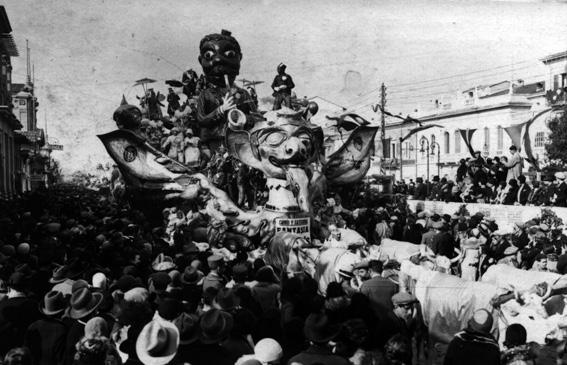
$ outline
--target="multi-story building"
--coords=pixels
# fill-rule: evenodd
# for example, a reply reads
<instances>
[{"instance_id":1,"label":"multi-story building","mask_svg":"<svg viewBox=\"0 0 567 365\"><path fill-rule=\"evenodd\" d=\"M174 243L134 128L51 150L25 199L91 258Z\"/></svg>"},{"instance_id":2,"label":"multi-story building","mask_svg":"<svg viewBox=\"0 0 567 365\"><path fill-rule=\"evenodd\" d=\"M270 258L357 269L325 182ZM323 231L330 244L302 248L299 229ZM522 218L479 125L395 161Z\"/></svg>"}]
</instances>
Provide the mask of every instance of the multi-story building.
<instances>
[{"instance_id":1,"label":"multi-story building","mask_svg":"<svg viewBox=\"0 0 567 365\"><path fill-rule=\"evenodd\" d=\"M17 179L17 183L20 189L19 192L27 192L33 190L34 188L47 186L48 179L46 166L48 157L44 150L46 146L46 138L43 129L37 128L37 100L34 94L34 86L29 77L25 84L13 84L13 97L14 113L23 125L22 129L16 132L19 137L20 143L18 152L20 159L19 173Z\"/></svg>"},{"instance_id":2,"label":"multi-story building","mask_svg":"<svg viewBox=\"0 0 567 365\"><path fill-rule=\"evenodd\" d=\"M5 8L0 5L0 199L7 198L15 195L18 191L16 182L19 160L17 152L19 139L15 131L21 129L22 125L13 113L11 93L12 82L11 77L12 68L11 63L11 57L18 57L18 51L12 36L12 29Z\"/></svg>"},{"instance_id":3,"label":"multi-story building","mask_svg":"<svg viewBox=\"0 0 567 365\"><path fill-rule=\"evenodd\" d=\"M507 80L489 85L480 85L463 91L453 98L433 101L431 106L414 115L425 125L432 124L436 126L417 133L400 143L400 138L417 126L413 123L403 124L397 121L386 125L386 137L382 168L388 174L394 175L398 178L413 179L420 177L431 179L436 175L454 180L459 161L471 156L462 136L462 130L469 130L472 134L470 141L473 149L480 152L485 157L508 156L512 141L505 129L525 122L549 107L549 101L545 98L549 91L566 88L567 51L546 57L541 60L547 67L549 75L547 79L526 84L521 80L511 81ZM545 159L545 146L548 130L546 123L553 113L546 113L534 121L529 130L529 138L534 156L541 165ZM535 170L526 162L525 173Z\"/></svg>"}]
</instances>

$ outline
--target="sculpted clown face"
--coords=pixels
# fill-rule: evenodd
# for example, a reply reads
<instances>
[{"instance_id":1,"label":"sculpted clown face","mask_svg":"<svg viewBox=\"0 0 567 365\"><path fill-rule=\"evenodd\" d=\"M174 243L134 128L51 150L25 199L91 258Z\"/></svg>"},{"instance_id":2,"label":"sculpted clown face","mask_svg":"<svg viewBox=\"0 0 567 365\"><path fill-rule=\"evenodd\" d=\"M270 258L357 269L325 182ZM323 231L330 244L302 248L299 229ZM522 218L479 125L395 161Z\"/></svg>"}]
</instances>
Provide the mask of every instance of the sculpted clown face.
<instances>
[{"instance_id":1,"label":"sculpted clown face","mask_svg":"<svg viewBox=\"0 0 567 365\"><path fill-rule=\"evenodd\" d=\"M229 128L226 136L227 146L230 154L235 156L245 164L261 171L269 178L285 179L291 170L304 169L307 165L316 160L319 156L323 139L323 134L321 128L306 121L299 112L287 108L266 113L261 119L257 119L250 130L233 130Z\"/></svg>"},{"instance_id":2,"label":"sculpted clown face","mask_svg":"<svg viewBox=\"0 0 567 365\"><path fill-rule=\"evenodd\" d=\"M283 178L285 177L287 167L296 167L306 165L314 156L315 149L313 133L309 128L290 124L286 124L276 127L270 127L258 131L252 137L257 145L257 152L259 159L264 171L266 171L268 176Z\"/></svg>"},{"instance_id":3,"label":"sculpted clown face","mask_svg":"<svg viewBox=\"0 0 567 365\"><path fill-rule=\"evenodd\" d=\"M230 36L230 32L223 31L223 34L214 34L207 36L201 41L200 48L200 54L198 59L208 80L218 86L225 86L224 75L227 75L232 84L239 72L242 55L239 44L234 38Z\"/></svg>"}]
</instances>

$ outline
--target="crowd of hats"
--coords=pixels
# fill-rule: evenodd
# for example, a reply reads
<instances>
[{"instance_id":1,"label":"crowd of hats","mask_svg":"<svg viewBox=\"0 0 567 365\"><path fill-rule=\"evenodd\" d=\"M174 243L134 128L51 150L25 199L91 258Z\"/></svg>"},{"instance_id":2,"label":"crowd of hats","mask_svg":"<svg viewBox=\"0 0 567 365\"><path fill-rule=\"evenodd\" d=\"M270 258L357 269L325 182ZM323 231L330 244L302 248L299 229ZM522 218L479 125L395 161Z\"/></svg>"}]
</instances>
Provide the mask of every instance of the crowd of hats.
<instances>
[{"instance_id":1,"label":"crowd of hats","mask_svg":"<svg viewBox=\"0 0 567 365\"><path fill-rule=\"evenodd\" d=\"M319 296L315 282L309 278L293 278L280 283L280 276L260 259L253 261L240 254L231 259L199 250L183 250L180 244L168 245L162 221L152 225L141 212L107 198L92 190L63 185L48 191L37 192L14 201L0 203L0 338L7 339L0 344L0 355L27 352L34 363L50 363L43 357L54 355L66 363L87 364L117 364L121 362L151 364L184 363L237 363L241 364L285 362L311 343L326 343L343 335L343 320L368 311L347 310L348 306L365 306L361 300L338 300L335 306L326 306L325 299L332 300L332 293L326 298ZM37 349L55 338L67 345L50 347L55 355ZM364 325L372 338L382 338ZM385 341L379 340L377 349L381 349Z\"/></svg>"},{"instance_id":2,"label":"crowd of hats","mask_svg":"<svg viewBox=\"0 0 567 365\"><path fill-rule=\"evenodd\" d=\"M393 355L405 348L403 337L391 340L396 327L373 311L371 302L351 283L331 283L324 298L318 291L318 284L308 276L292 277L285 280L261 259L252 260L240 253L228 258L206 250L185 250L181 242L167 243L165 222L150 223L141 212L126 205L120 205L94 191L65 185L0 204L0 339L0 356L25 345L31 350L31 357L38 363L43 355L30 332L47 325L57 325L67 344L63 349L53 347L66 362L95 363L102 358L107 363L125 361L148 364L188 363L224 363L236 363L286 361L306 348L308 344L341 343L339 355L348 358L359 348ZM463 210L451 215L440 215L427 211L413 213L400 206L389 205L379 208L361 206L349 211L337 195L333 201L317 208L315 218L332 232L338 228L342 238L357 247L361 236L369 243L378 243L386 237L419 244L428 232L450 234L464 246L483 249L490 263L500 262L508 257L520 258L514 265L529 270L545 258L548 266L537 266L541 270L567 272L566 238L560 221L547 211L527 222L516 222L507 226L497 226L493 220L479 213L472 215ZM359 272L379 272L386 279L396 282L395 266L382 267L381 261L349 262L348 278L356 279ZM415 303L415 298L407 293L397 293L388 299L393 307L405 308ZM479 312L468 324L481 331L488 319Z\"/></svg>"}]
</instances>

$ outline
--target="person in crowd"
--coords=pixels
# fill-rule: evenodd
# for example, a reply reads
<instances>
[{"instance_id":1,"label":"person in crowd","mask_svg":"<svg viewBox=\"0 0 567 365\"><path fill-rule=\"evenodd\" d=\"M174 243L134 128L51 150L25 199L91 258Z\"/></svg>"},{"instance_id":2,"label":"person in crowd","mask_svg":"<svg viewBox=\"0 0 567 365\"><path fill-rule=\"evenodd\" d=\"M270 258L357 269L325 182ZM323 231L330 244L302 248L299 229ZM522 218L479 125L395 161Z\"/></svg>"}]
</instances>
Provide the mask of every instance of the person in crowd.
<instances>
[{"instance_id":1,"label":"person in crowd","mask_svg":"<svg viewBox=\"0 0 567 365\"><path fill-rule=\"evenodd\" d=\"M543 192L544 192L542 187L541 186L539 181L533 181L532 185L533 185L527 198L526 204L532 206L538 206L543 204L543 196L544 196Z\"/></svg>"},{"instance_id":2,"label":"person in crowd","mask_svg":"<svg viewBox=\"0 0 567 365\"><path fill-rule=\"evenodd\" d=\"M279 110L282 106L282 105L288 108L291 108L291 96L292 90L295 86L291 76L285 72L287 67L285 64L281 63L277 67L277 74L274 79L271 86L275 100L274 101L273 110Z\"/></svg>"},{"instance_id":3,"label":"person in crowd","mask_svg":"<svg viewBox=\"0 0 567 365\"><path fill-rule=\"evenodd\" d=\"M506 330L504 344L505 349L502 351L501 358L501 365L508 365L517 364L519 363L529 365L536 365L539 351L539 346L532 343L527 343L527 333L525 327L518 323L507 326Z\"/></svg>"},{"instance_id":4,"label":"person in crowd","mask_svg":"<svg viewBox=\"0 0 567 365\"><path fill-rule=\"evenodd\" d=\"M516 179L512 178L508 181L508 185L506 194L502 202L502 204L507 205L512 205L516 202L519 188L518 184Z\"/></svg>"},{"instance_id":5,"label":"person in crowd","mask_svg":"<svg viewBox=\"0 0 567 365\"><path fill-rule=\"evenodd\" d=\"M527 184L525 175L520 175L518 178L518 183L519 183L516 201L515 200L515 205L524 205L528 202L528 198L531 192L531 187Z\"/></svg>"},{"instance_id":6,"label":"person in crowd","mask_svg":"<svg viewBox=\"0 0 567 365\"><path fill-rule=\"evenodd\" d=\"M62 364L64 360L65 350L65 346L68 329L61 318L67 307L67 303L63 294L59 291L50 291L45 296L39 308L44 317L32 323L27 329L25 337L24 344L29 349L35 364L47 365L50 364Z\"/></svg>"},{"instance_id":7,"label":"person in crowd","mask_svg":"<svg viewBox=\"0 0 567 365\"><path fill-rule=\"evenodd\" d=\"M292 358L288 362L289 365L296 364L312 364L349 365L348 359L333 354L332 348L330 342L336 338L340 332L340 326L330 322L328 317L324 314L316 313L312 313L306 318L304 326L304 333L305 337L309 342L309 347Z\"/></svg>"},{"instance_id":8,"label":"person in crowd","mask_svg":"<svg viewBox=\"0 0 567 365\"><path fill-rule=\"evenodd\" d=\"M363 282L360 288L360 292L368 297L372 305L373 310L377 313L381 313L383 309L392 310L393 308L392 297L397 291L397 285L390 280L382 277L383 267L383 262L376 260L372 260L368 263L370 278Z\"/></svg>"},{"instance_id":9,"label":"person in crowd","mask_svg":"<svg viewBox=\"0 0 567 365\"><path fill-rule=\"evenodd\" d=\"M38 303L31 294L31 268L27 266L18 265L8 279L7 284L8 289L6 297L0 303L0 339L0 354L5 354L12 348L22 344L24 340L27 328L36 320L40 318L40 314L38 310Z\"/></svg>"},{"instance_id":10,"label":"person in crowd","mask_svg":"<svg viewBox=\"0 0 567 365\"><path fill-rule=\"evenodd\" d=\"M500 365L500 350L497 342L491 334L491 332L494 322L492 315L485 309L476 310L464 331L457 333L449 345L444 360L445 365L457 364L462 365L472 364L485 365Z\"/></svg>"},{"instance_id":11,"label":"person in crowd","mask_svg":"<svg viewBox=\"0 0 567 365\"><path fill-rule=\"evenodd\" d=\"M562 172L555 173L556 183L553 196L552 198L552 202L555 206L559 206L563 207L567 206L567 183L565 182L566 174Z\"/></svg>"},{"instance_id":12,"label":"person in crowd","mask_svg":"<svg viewBox=\"0 0 567 365\"><path fill-rule=\"evenodd\" d=\"M508 169L507 172L506 181L508 182L512 179L517 180L522 173L523 165L523 159L520 155L515 145L511 145L509 149L511 155L507 162L502 163Z\"/></svg>"},{"instance_id":13,"label":"person in crowd","mask_svg":"<svg viewBox=\"0 0 567 365\"><path fill-rule=\"evenodd\" d=\"M179 95L177 95L171 87L168 90L167 100L168 104L167 111L168 115L172 118L175 113L175 111L179 110L181 106L180 105L180 99Z\"/></svg>"}]
</instances>

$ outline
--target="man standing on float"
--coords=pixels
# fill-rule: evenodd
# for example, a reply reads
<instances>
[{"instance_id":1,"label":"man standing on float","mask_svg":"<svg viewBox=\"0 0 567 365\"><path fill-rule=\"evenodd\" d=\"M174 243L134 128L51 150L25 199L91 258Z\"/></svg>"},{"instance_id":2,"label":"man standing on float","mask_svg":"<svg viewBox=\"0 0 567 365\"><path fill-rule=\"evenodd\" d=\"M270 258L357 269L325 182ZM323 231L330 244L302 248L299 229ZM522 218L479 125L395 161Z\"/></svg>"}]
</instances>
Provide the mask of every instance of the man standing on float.
<instances>
[{"instance_id":1,"label":"man standing on float","mask_svg":"<svg viewBox=\"0 0 567 365\"><path fill-rule=\"evenodd\" d=\"M278 76L277 74L271 86L274 91L273 95L275 98L274 103L273 110L278 110L281 108L282 104L287 107L291 109L291 91L295 86L295 85L290 75L285 72L287 66L281 62L277 68Z\"/></svg>"},{"instance_id":2,"label":"man standing on float","mask_svg":"<svg viewBox=\"0 0 567 365\"><path fill-rule=\"evenodd\" d=\"M202 67L206 80L206 87L200 92L197 104L197 120L200 127L200 136L203 156L207 159L211 158L212 151L216 151L224 141L227 111L237 108L246 114L256 111L256 107L247 91L237 87L234 83L236 77L239 73L242 52L239 44L229 31L222 30L220 34L216 33L205 36L200 43L200 54L198 59Z\"/></svg>"}]
</instances>

